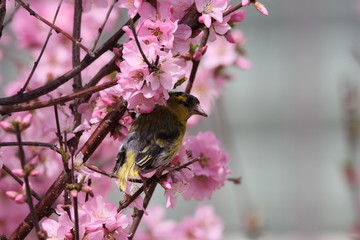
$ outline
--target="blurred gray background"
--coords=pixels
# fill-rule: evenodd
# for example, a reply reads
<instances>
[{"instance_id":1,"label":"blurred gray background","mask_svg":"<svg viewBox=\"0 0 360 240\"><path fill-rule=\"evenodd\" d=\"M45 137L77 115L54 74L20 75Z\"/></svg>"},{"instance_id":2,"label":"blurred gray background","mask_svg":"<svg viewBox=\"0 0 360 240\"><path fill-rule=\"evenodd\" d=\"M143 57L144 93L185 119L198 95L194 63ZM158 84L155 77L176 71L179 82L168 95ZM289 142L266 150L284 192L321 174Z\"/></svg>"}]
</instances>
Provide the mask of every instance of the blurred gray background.
<instances>
[{"instance_id":1,"label":"blurred gray background","mask_svg":"<svg viewBox=\"0 0 360 240\"><path fill-rule=\"evenodd\" d=\"M232 176L242 176L243 184L237 187L230 183L216 193L211 202L216 205L216 210L225 220L225 225L228 232L243 232L245 217L255 209L264 219L263 229L264 235L299 233L301 239L310 239L310 236L317 235L349 232L352 228L354 213L350 196L342 171L343 164L347 155L346 137L343 126L343 116L342 101L345 83L349 81L358 85L360 78L360 64L352 54L360 49L360 10L358 1L312 0L262 0L269 11L269 16L265 17L250 7L247 11L247 20L237 25L244 33L247 40L245 48L254 67L247 71L233 71L237 76L235 80L227 85L224 97L218 106L226 108L214 114L202 125L202 129L215 128L218 136L225 140L225 146L232 154ZM195 203L178 202L180 206L173 210L174 215L190 212ZM227 125L219 121L217 116L226 112Z\"/></svg>"}]
</instances>

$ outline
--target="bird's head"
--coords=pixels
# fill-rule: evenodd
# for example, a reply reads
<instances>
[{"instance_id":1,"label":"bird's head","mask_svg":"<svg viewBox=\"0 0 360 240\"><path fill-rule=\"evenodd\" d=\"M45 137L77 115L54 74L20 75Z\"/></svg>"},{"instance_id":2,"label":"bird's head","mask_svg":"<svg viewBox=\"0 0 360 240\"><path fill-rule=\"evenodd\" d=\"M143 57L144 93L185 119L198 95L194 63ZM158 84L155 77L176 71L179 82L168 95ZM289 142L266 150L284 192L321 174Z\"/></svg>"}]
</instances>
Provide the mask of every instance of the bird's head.
<instances>
[{"instance_id":1,"label":"bird's head","mask_svg":"<svg viewBox=\"0 0 360 240\"><path fill-rule=\"evenodd\" d=\"M180 120L185 121L190 117L193 115L201 115L205 117L207 117L207 115L202 109L200 106L200 102L199 101L195 96L182 92L170 92L169 94L170 96L166 103L166 105L171 112L176 115L179 119Z\"/></svg>"}]
</instances>

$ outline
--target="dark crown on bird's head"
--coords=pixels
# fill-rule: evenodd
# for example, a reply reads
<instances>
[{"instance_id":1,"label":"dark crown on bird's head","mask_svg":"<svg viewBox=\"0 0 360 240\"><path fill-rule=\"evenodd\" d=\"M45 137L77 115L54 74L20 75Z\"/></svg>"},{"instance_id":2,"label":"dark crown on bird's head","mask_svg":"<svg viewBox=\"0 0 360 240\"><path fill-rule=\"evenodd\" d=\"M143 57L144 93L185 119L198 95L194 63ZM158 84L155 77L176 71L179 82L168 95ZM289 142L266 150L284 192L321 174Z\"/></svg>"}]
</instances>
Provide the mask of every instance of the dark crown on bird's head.
<instances>
[{"instance_id":1,"label":"dark crown on bird's head","mask_svg":"<svg viewBox=\"0 0 360 240\"><path fill-rule=\"evenodd\" d=\"M181 109L186 109L187 114L186 119L193 115L201 115L207 117L207 114L202 110L200 106L200 102L195 96L182 92L171 92L169 93L170 97L167 102L167 104L170 108L174 108L171 110L178 112L179 114L183 114Z\"/></svg>"},{"instance_id":2,"label":"dark crown on bird's head","mask_svg":"<svg viewBox=\"0 0 360 240\"><path fill-rule=\"evenodd\" d=\"M171 101L172 100L174 100L180 104L182 104L186 107L189 108L196 105L200 104L200 102L195 96L188 94L184 92L171 92L169 93Z\"/></svg>"}]
</instances>

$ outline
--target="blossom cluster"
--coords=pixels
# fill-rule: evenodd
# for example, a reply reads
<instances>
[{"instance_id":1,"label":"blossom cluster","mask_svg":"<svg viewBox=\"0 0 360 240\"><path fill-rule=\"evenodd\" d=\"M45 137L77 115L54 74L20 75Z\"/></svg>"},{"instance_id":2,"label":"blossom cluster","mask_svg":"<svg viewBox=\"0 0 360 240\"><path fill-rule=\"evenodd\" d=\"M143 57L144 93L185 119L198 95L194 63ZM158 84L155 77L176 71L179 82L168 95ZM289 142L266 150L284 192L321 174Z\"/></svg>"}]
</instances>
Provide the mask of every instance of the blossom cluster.
<instances>
[{"instance_id":1,"label":"blossom cluster","mask_svg":"<svg viewBox=\"0 0 360 240\"><path fill-rule=\"evenodd\" d=\"M177 157L174 158L171 164L175 166L181 166L189 162L189 158L197 161L178 171L171 171L161 183L165 190L166 202L166 206L171 208L175 207L177 197L178 193L182 195L184 199L188 200L193 198L200 201L206 198L210 199L215 190L223 186L230 171L228 167L229 156L221 146L220 142L212 132L201 132L196 136L189 136L185 139Z\"/></svg>"},{"instance_id":2,"label":"blossom cluster","mask_svg":"<svg viewBox=\"0 0 360 240\"><path fill-rule=\"evenodd\" d=\"M244 10L237 11L223 18L223 13L229 6L227 0L217 1L157 1L157 8L147 2L137 1L132 2L126 1L120 1L120 7L127 8L130 18L138 13L140 18L136 27L124 27L129 40L123 45L122 54L123 61L118 62L120 72L117 76L122 95L128 103L128 108L140 113L151 112L155 104L162 104L169 97L168 91L176 87L178 82L189 78L190 70L193 62L190 60L199 60L209 47L198 48L198 44L204 33L199 33L194 37L191 29L188 25L181 23L193 3L199 13L199 22L204 24L209 30L209 39L212 43L217 40L223 43L221 39L227 39L228 43L233 46L223 50L222 54L225 58L209 66L208 69L215 69L219 66L227 66L240 61L236 56L235 48L241 44L242 39L234 38L230 32L231 24L244 20L245 16ZM209 51L208 58L216 58L219 53ZM234 55L228 58L227 54ZM139 52L140 47L143 53ZM244 58L238 54L239 58ZM207 84L212 84L208 80ZM217 49L214 45L213 49Z\"/></svg>"},{"instance_id":3,"label":"blossom cluster","mask_svg":"<svg viewBox=\"0 0 360 240\"><path fill-rule=\"evenodd\" d=\"M195 211L193 216L188 216L184 218L178 223L172 220L165 219L165 209L160 206L155 206L149 209L148 214L144 218L143 226L135 236L135 240L150 240L154 239L161 240L173 239L184 240L188 240L192 239L197 240L219 240L223 238L223 224L220 218L216 214L213 208L208 205L200 205Z\"/></svg>"},{"instance_id":4,"label":"blossom cluster","mask_svg":"<svg viewBox=\"0 0 360 240\"><path fill-rule=\"evenodd\" d=\"M188 216L184 218L178 223L172 220L165 219L165 209L160 206L155 206L150 208L144 217L144 221L139 232L137 232L134 238L136 240L149 240L153 239L162 240L171 239L188 240L193 239L220 240L222 236L223 225L221 220L215 213L214 209L210 206L206 205L202 205L197 208L193 216ZM97 196L78 208L80 224L79 234L80 239L108 239L127 240L129 236L129 227L132 221L130 217L122 213L118 213L115 204L105 202L101 196ZM73 209L66 211L63 205L57 205L56 212L58 216L56 219L48 218L41 222L41 226L46 233L49 239L73 239L74 223L71 217L74 213Z\"/></svg>"}]
</instances>

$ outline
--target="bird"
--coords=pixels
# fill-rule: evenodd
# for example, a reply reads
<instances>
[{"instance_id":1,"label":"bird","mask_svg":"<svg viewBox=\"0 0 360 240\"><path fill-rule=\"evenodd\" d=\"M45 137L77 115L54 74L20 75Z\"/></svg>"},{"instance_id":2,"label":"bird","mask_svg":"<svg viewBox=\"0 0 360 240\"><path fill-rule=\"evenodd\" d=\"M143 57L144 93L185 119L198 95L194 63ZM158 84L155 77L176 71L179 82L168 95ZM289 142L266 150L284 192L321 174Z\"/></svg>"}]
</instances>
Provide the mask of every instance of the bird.
<instances>
[{"instance_id":1,"label":"bird","mask_svg":"<svg viewBox=\"0 0 360 240\"><path fill-rule=\"evenodd\" d=\"M182 143L186 129L187 120L193 115L200 115L206 117L208 116L201 108L199 100L195 96L182 92L169 92L169 98L164 105L156 105L152 112L140 114L134 121L131 126L128 134L124 140L120 149L113 172L117 175L118 185L122 191L126 191L126 184L129 179L136 179L141 178L143 181L142 175L158 169L164 169L171 161L178 151Z\"/></svg>"}]
</instances>

